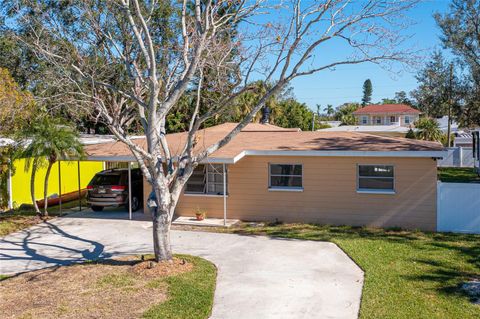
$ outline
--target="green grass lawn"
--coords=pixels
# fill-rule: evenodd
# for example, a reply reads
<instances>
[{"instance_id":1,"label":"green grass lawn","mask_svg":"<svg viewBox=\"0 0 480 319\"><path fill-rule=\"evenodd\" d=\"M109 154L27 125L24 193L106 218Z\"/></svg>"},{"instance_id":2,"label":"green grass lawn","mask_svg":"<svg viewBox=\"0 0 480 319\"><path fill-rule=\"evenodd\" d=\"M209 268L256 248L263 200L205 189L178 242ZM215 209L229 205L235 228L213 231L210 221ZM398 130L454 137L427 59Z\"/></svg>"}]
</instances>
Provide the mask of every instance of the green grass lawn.
<instances>
[{"instance_id":1,"label":"green grass lawn","mask_svg":"<svg viewBox=\"0 0 480 319\"><path fill-rule=\"evenodd\" d=\"M465 168L443 167L438 167L438 179L443 182L449 182L470 183L474 182L476 183L480 183L480 176L475 172L473 168Z\"/></svg>"},{"instance_id":2,"label":"green grass lawn","mask_svg":"<svg viewBox=\"0 0 480 319\"><path fill-rule=\"evenodd\" d=\"M208 318L211 312L216 283L216 267L211 263L201 258L184 255L175 255L195 264L194 270L190 272L166 278L165 281L168 285L168 292L169 300L151 308L143 314L145 318L182 319L195 319Z\"/></svg>"},{"instance_id":3,"label":"green grass lawn","mask_svg":"<svg viewBox=\"0 0 480 319\"><path fill-rule=\"evenodd\" d=\"M365 272L365 279L360 314L360 318L480 318L480 305L473 305L459 287L462 282L474 278L480 278L480 236L455 234L414 232L345 227L336 227L296 224L285 224L285 225L258 227L244 227L230 230L236 233L262 235L309 240L328 241L335 243L349 255Z\"/></svg>"}]
</instances>

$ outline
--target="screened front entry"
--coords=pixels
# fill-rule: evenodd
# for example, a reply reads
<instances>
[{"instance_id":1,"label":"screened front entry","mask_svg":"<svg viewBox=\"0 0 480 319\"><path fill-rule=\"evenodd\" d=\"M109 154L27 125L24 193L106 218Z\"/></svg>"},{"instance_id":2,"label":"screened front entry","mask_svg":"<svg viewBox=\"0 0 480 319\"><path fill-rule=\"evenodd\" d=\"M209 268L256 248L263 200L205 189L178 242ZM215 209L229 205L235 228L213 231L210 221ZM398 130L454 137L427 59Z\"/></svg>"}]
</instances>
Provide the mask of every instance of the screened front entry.
<instances>
[{"instance_id":1,"label":"screened front entry","mask_svg":"<svg viewBox=\"0 0 480 319\"><path fill-rule=\"evenodd\" d=\"M185 194L198 194L219 195L223 195L224 186L223 185L224 177L223 164L206 164L204 165L198 165L195 169L188 181L186 185ZM228 194L228 171L226 168L225 174L226 174L225 178L226 182L225 188L226 188Z\"/></svg>"}]
</instances>

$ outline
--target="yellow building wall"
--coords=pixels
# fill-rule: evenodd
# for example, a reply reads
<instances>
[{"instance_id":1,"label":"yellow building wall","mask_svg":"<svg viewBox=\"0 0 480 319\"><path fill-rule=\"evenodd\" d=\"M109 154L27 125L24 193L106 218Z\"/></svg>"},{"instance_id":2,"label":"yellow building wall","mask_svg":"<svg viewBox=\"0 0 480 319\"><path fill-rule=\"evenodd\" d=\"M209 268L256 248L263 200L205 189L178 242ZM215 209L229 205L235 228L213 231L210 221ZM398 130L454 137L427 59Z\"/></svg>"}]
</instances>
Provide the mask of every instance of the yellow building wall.
<instances>
[{"instance_id":1,"label":"yellow building wall","mask_svg":"<svg viewBox=\"0 0 480 319\"><path fill-rule=\"evenodd\" d=\"M18 207L22 204L31 204L30 188L31 168L26 172L24 159L14 161L15 172L12 177L12 199L14 207ZM60 165L61 169L61 178L62 194L78 190L78 175L77 171L78 167L76 161L62 161ZM86 187L95 174L103 169L103 162L89 161L80 162L80 184L82 189ZM37 199L42 199L44 195L44 183L46 172L46 168L41 168L37 170L35 180L35 195ZM59 194L58 162L53 165L49 178L48 195Z\"/></svg>"}]
</instances>

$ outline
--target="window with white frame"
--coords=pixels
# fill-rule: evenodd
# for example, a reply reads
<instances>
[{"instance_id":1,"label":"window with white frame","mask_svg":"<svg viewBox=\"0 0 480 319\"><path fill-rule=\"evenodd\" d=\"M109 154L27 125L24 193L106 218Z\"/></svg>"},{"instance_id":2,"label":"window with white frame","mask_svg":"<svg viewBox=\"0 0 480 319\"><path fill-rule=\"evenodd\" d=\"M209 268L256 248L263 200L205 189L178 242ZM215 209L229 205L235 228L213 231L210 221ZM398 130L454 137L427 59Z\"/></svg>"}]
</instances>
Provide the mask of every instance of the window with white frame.
<instances>
[{"instance_id":1,"label":"window with white frame","mask_svg":"<svg viewBox=\"0 0 480 319\"><path fill-rule=\"evenodd\" d=\"M186 185L185 192L187 194L200 194L219 195L223 195L223 164L207 164L205 165L199 165L195 168ZM225 188L228 186L228 172L227 170L226 182Z\"/></svg>"},{"instance_id":2,"label":"window with white frame","mask_svg":"<svg viewBox=\"0 0 480 319\"><path fill-rule=\"evenodd\" d=\"M269 164L269 189L303 189L303 166L300 164Z\"/></svg>"},{"instance_id":3,"label":"window with white frame","mask_svg":"<svg viewBox=\"0 0 480 319\"><path fill-rule=\"evenodd\" d=\"M376 117L375 120L376 125L377 124L381 124L381 117Z\"/></svg>"},{"instance_id":4,"label":"window with white frame","mask_svg":"<svg viewBox=\"0 0 480 319\"><path fill-rule=\"evenodd\" d=\"M357 187L359 191L365 190L368 191L394 191L394 169L393 165L358 165L358 183Z\"/></svg>"},{"instance_id":5,"label":"window with white frame","mask_svg":"<svg viewBox=\"0 0 480 319\"><path fill-rule=\"evenodd\" d=\"M394 116L390 116L390 123L395 123L396 121L396 117Z\"/></svg>"},{"instance_id":6,"label":"window with white frame","mask_svg":"<svg viewBox=\"0 0 480 319\"><path fill-rule=\"evenodd\" d=\"M366 116L362 116L361 119L361 123L364 124L368 124L368 117Z\"/></svg>"},{"instance_id":7,"label":"window with white frame","mask_svg":"<svg viewBox=\"0 0 480 319\"><path fill-rule=\"evenodd\" d=\"M404 119L405 124L410 124L411 123L410 116L405 116Z\"/></svg>"}]
</instances>

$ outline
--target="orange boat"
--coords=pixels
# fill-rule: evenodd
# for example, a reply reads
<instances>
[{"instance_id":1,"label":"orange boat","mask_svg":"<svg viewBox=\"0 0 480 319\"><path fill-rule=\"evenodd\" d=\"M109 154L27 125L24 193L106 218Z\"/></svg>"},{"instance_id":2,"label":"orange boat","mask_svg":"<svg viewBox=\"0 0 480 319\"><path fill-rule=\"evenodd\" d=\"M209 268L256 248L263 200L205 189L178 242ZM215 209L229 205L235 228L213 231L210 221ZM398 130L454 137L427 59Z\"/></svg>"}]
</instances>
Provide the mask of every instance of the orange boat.
<instances>
[{"instance_id":1,"label":"orange boat","mask_svg":"<svg viewBox=\"0 0 480 319\"><path fill-rule=\"evenodd\" d=\"M78 191L74 191L68 193L62 194L61 198L63 203L69 202L80 199L79 198L79 193ZM54 206L59 204L60 202L60 197L51 197L47 199L48 203L48 206ZM44 206L44 200L42 199L36 201L39 208L43 208ZM84 189L80 191L82 199L86 194L88 190Z\"/></svg>"}]
</instances>

